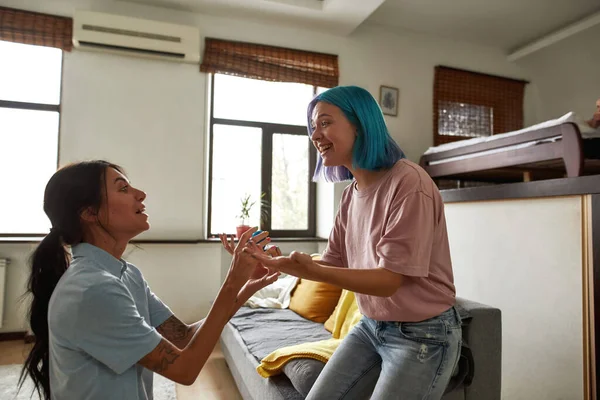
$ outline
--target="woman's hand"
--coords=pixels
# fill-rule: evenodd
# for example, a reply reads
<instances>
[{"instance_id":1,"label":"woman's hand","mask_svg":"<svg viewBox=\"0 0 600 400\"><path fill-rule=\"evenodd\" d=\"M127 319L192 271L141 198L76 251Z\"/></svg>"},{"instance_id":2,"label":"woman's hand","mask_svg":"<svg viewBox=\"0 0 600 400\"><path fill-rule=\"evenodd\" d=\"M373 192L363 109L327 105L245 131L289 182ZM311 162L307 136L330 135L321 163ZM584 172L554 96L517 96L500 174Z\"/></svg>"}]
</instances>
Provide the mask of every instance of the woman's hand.
<instances>
[{"instance_id":1,"label":"woman's hand","mask_svg":"<svg viewBox=\"0 0 600 400\"><path fill-rule=\"evenodd\" d=\"M252 243L248 243L243 250L243 252L250 254L265 267L271 270L277 271L302 278L310 279L311 274L317 266L312 259L310 255L300 252L293 252L287 257L280 256L274 257L270 257L261 252L259 248Z\"/></svg>"},{"instance_id":2,"label":"woman's hand","mask_svg":"<svg viewBox=\"0 0 600 400\"><path fill-rule=\"evenodd\" d=\"M290 254L290 258L294 261L299 263L305 266L305 267L314 264L312 257L308 254L302 252L298 252L294 251Z\"/></svg>"},{"instance_id":3,"label":"woman's hand","mask_svg":"<svg viewBox=\"0 0 600 400\"><path fill-rule=\"evenodd\" d=\"M242 305L246 303L256 292L273 283L279 278L280 273L276 271L271 271L263 266L259 263L255 268L250 278L238 293L232 315L236 313ZM271 256L280 256L281 254L280 250L275 246L274 246L266 250L266 253Z\"/></svg>"},{"instance_id":4,"label":"woman's hand","mask_svg":"<svg viewBox=\"0 0 600 400\"><path fill-rule=\"evenodd\" d=\"M254 271L250 278L251 279L257 279L262 277L265 275L265 271L268 271L268 268L267 268L259 262L257 262L257 266L256 266ZM266 256L271 257L277 257L282 255L281 251L280 250L277 246L272 245L272 246L266 249L267 250L262 250Z\"/></svg>"},{"instance_id":5,"label":"woman's hand","mask_svg":"<svg viewBox=\"0 0 600 400\"><path fill-rule=\"evenodd\" d=\"M238 295L238 302L243 305L248 299L258 291L271 284L275 282L280 277L280 272L274 272L264 267L260 266L260 268L257 267L253 275L246 283L240 291Z\"/></svg>"},{"instance_id":6,"label":"woman's hand","mask_svg":"<svg viewBox=\"0 0 600 400\"><path fill-rule=\"evenodd\" d=\"M233 258L225 282L233 286L237 291L245 285L248 280L257 276L261 277L265 274L256 271L258 267L265 268L258 264L256 259L255 259L249 254L242 251L245 246L248 245L252 234L256 231L257 228L251 228L241 235L239 239L238 245L233 248Z\"/></svg>"},{"instance_id":7,"label":"woman's hand","mask_svg":"<svg viewBox=\"0 0 600 400\"><path fill-rule=\"evenodd\" d=\"M219 234L219 237L225 250L232 255L237 251L241 251L243 248L241 237L236 247L233 239L233 235L229 236L225 234ZM262 231L258 234L253 233L248 242L254 243L261 246L263 242L267 243L270 242L270 237L268 237L269 232L265 231ZM258 261L255 269L250 278L251 279L258 279L263 277L265 268ZM277 246L273 246L265 250L260 250L272 257L281 256L281 251Z\"/></svg>"},{"instance_id":8,"label":"woman's hand","mask_svg":"<svg viewBox=\"0 0 600 400\"><path fill-rule=\"evenodd\" d=\"M591 127L596 129L600 127L600 110L595 113L594 114L591 120L588 121L588 123Z\"/></svg>"},{"instance_id":9,"label":"woman's hand","mask_svg":"<svg viewBox=\"0 0 600 400\"><path fill-rule=\"evenodd\" d=\"M236 247L233 235L219 234L219 237L225 250L230 254L233 255L235 251L235 249L241 245L241 239ZM259 244L264 241L265 242L263 245L270 242L269 232L265 231L261 231L260 233L250 238L254 243ZM239 247L243 248L244 246Z\"/></svg>"}]
</instances>

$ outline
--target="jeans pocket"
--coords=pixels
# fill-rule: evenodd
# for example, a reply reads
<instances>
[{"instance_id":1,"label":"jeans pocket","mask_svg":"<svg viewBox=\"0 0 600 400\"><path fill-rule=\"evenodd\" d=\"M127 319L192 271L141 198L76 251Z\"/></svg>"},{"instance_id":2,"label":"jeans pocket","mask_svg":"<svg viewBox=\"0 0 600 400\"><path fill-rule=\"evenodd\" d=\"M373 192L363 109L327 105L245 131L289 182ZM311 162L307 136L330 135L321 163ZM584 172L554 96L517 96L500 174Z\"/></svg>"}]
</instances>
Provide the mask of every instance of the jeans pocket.
<instances>
[{"instance_id":1,"label":"jeans pocket","mask_svg":"<svg viewBox=\"0 0 600 400\"><path fill-rule=\"evenodd\" d=\"M447 333L448 329L444 321L437 319L436 320L413 323L400 323L398 327L400 333L404 338L422 343L436 345L445 345L447 342Z\"/></svg>"}]
</instances>

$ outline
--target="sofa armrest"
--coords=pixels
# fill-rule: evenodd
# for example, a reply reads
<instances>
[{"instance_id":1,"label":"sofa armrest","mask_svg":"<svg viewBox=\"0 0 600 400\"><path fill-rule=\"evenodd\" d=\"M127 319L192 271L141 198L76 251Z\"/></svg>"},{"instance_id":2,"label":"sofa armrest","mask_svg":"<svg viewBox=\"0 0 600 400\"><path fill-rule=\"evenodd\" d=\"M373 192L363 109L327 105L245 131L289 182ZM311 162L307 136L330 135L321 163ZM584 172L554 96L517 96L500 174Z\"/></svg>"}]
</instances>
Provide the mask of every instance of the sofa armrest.
<instances>
[{"instance_id":1,"label":"sofa armrest","mask_svg":"<svg viewBox=\"0 0 600 400\"><path fill-rule=\"evenodd\" d=\"M463 337L472 351L474 362L474 376L472 384L465 388L465 400L473 399L500 400L501 396L502 331L501 318L501 311L496 308L462 298L457 298L457 305L466 310L472 318L463 329Z\"/></svg>"}]
</instances>

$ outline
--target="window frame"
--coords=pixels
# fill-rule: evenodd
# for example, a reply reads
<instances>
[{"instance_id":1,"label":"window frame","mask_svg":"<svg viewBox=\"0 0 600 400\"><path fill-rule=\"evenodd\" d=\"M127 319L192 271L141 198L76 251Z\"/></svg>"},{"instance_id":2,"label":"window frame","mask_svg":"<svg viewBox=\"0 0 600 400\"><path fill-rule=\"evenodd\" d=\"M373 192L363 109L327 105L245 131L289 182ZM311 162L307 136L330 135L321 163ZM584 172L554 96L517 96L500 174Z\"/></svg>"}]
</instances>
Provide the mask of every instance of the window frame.
<instances>
[{"instance_id":1,"label":"window frame","mask_svg":"<svg viewBox=\"0 0 600 400\"><path fill-rule=\"evenodd\" d=\"M260 226L261 230L268 231L273 238L316 238L316 183L311 180L316 166L317 155L314 146L309 145L308 192L308 230L271 230L272 162L272 151L273 135L278 134L286 134L308 136L306 126L228 119L214 117L215 74L210 74L210 109L208 167L208 193L207 238L215 238L217 234L212 232L212 191L214 125L225 125L258 128L262 129L261 176L261 193L265 193L266 204L260 204L261 212L266 208L266 215ZM313 85L313 95L316 95L317 87Z\"/></svg>"},{"instance_id":2,"label":"window frame","mask_svg":"<svg viewBox=\"0 0 600 400\"><path fill-rule=\"evenodd\" d=\"M434 69L433 104L433 145L436 146L448 143L480 137L488 137L500 133L513 131L523 128L524 111L524 94L525 88L529 81L518 79L440 65L436 65ZM474 106L482 106L491 109L492 117L491 135L472 135L468 136L440 134L439 127L441 107L439 103L443 102L462 103ZM448 86L449 74L453 74L453 85ZM511 103L516 98L520 100L518 105ZM519 97L515 97L519 91Z\"/></svg>"},{"instance_id":3,"label":"window frame","mask_svg":"<svg viewBox=\"0 0 600 400\"><path fill-rule=\"evenodd\" d=\"M60 163L60 152L62 117L62 105L64 62L64 50L61 49L61 55L60 82L59 95L59 100L58 104L53 104L29 102L24 102L0 99L0 108L14 109L36 111L41 111L58 112L58 124L57 139L56 158L57 161L55 169L58 170ZM19 237L26 238L38 238L47 235L47 232L31 233L3 233L0 229L0 239L7 238L15 238ZM24 45L31 46L31 45L23 43L18 43ZM46 46L38 46L42 48Z\"/></svg>"}]
</instances>

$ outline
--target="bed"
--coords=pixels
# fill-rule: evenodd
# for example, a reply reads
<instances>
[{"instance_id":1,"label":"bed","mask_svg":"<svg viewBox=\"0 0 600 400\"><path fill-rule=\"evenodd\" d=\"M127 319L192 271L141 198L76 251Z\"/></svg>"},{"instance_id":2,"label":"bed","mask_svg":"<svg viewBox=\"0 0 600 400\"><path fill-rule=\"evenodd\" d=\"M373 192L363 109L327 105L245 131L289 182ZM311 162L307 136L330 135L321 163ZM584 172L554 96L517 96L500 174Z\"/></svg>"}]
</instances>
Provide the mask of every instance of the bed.
<instances>
[{"instance_id":1,"label":"bed","mask_svg":"<svg viewBox=\"0 0 600 400\"><path fill-rule=\"evenodd\" d=\"M450 179L470 181L481 181L495 183L513 182L600 174L600 130L591 128L571 111L558 119L543 122L521 130L491 136L453 142L429 148L420 159L420 165L435 179Z\"/></svg>"}]
</instances>

